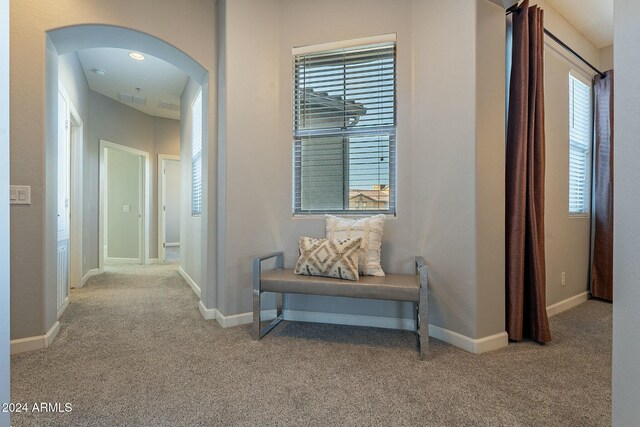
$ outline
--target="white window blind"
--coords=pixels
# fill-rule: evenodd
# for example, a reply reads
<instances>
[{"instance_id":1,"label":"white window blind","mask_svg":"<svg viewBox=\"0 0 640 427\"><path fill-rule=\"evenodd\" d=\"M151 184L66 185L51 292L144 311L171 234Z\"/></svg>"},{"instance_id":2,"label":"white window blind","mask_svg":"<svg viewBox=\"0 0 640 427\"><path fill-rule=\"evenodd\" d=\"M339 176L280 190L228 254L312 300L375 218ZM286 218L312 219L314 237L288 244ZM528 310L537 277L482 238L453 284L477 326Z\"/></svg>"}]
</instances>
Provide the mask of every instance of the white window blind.
<instances>
[{"instance_id":1,"label":"white window blind","mask_svg":"<svg viewBox=\"0 0 640 427\"><path fill-rule=\"evenodd\" d=\"M202 91L200 91L194 100L192 107L191 137L192 151L192 216L200 216L202 213L202 115Z\"/></svg>"},{"instance_id":2,"label":"white window blind","mask_svg":"<svg viewBox=\"0 0 640 427\"><path fill-rule=\"evenodd\" d=\"M592 138L591 87L570 75L569 80L569 214L587 214L590 200L590 150Z\"/></svg>"},{"instance_id":3,"label":"white window blind","mask_svg":"<svg viewBox=\"0 0 640 427\"><path fill-rule=\"evenodd\" d=\"M294 213L395 213L396 123L396 54L395 41L368 45L294 55L294 199L293 203Z\"/></svg>"}]
</instances>

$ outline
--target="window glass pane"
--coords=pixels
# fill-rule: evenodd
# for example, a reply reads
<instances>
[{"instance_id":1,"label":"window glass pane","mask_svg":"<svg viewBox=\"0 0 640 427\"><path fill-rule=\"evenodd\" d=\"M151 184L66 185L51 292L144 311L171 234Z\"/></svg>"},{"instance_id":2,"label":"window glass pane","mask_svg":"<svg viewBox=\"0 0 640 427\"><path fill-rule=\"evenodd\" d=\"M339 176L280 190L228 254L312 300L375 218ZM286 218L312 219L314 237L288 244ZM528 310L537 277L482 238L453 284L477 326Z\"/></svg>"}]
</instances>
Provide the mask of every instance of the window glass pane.
<instances>
[{"instance_id":1,"label":"window glass pane","mask_svg":"<svg viewBox=\"0 0 640 427\"><path fill-rule=\"evenodd\" d=\"M582 214L587 213L590 200L590 149L592 136L591 101L591 87L570 75L569 80L569 214Z\"/></svg>"},{"instance_id":2,"label":"window glass pane","mask_svg":"<svg viewBox=\"0 0 640 427\"><path fill-rule=\"evenodd\" d=\"M338 212L357 210L395 212L395 126L396 122L395 75L395 42L294 56L295 86L294 91L294 168L296 175L294 193L294 212L299 213Z\"/></svg>"},{"instance_id":3,"label":"window glass pane","mask_svg":"<svg viewBox=\"0 0 640 427\"><path fill-rule=\"evenodd\" d=\"M200 91L196 97L192 105L191 141L192 145L192 216L198 216L202 214L202 92Z\"/></svg>"}]
</instances>

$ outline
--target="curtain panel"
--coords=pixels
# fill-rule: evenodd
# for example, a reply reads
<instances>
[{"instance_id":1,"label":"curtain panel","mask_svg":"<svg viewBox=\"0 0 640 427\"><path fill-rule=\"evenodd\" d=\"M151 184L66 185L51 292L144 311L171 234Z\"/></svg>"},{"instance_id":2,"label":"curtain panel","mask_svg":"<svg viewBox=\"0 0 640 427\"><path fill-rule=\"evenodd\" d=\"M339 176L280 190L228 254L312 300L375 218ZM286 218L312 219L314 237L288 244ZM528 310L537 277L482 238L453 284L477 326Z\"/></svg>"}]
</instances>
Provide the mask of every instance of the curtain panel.
<instances>
[{"instance_id":1,"label":"curtain panel","mask_svg":"<svg viewBox=\"0 0 640 427\"><path fill-rule=\"evenodd\" d=\"M604 76L598 75L594 78L594 135L595 139L594 174L594 224L593 255L591 277L591 296L609 301L613 301L613 156L614 152L613 135L614 107L613 83L614 77L613 70L605 72Z\"/></svg>"},{"instance_id":2,"label":"curtain panel","mask_svg":"<svg viewBox=\"0 0 640 427\"><path fill-rule=\"evenodd\" d=\"M518 10L513 14L513 29L512 66L510 79L506 161L506 323L509 339L516 341L531 339L541 343L550 341L551 337L546 310L546 283L544 230L545 140L544 113L544 26L543 11L537 6L529 7L529 1L525 0Z\"/></svg>"}]
</instances>

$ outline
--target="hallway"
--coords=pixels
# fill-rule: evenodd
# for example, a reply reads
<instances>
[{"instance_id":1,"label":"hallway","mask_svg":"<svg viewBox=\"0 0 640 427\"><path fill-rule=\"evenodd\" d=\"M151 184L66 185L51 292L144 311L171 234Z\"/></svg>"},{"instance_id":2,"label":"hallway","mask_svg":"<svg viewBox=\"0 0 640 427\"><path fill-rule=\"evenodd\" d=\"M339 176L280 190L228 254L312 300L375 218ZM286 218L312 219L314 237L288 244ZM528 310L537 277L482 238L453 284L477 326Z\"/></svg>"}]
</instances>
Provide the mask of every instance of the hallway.
<instances>
[{"instance_id":1,"label":"hallway","mask_svg":"<svg viewBox=\"0 0 640 427\"><path fill-rule=\"evenodd\" d=\"M205 321L197 310L198 299L178 274L176 265L120 267L91 278L84 288L72 290L71 304L61 319L61 332L50 349L11 356L13 402L71 402L73 411L60 414L13 414L13 426L80 425L467 425L605 426L610 424L611 305L593 300L550 319L555 341L546 346L524 342L479 357L433 339L431 360L421 363L417 358L413 333L371 328L285 322L258 344L251 339L248 325L223 330L215 321Z\"/></svg>"}]
</instances>

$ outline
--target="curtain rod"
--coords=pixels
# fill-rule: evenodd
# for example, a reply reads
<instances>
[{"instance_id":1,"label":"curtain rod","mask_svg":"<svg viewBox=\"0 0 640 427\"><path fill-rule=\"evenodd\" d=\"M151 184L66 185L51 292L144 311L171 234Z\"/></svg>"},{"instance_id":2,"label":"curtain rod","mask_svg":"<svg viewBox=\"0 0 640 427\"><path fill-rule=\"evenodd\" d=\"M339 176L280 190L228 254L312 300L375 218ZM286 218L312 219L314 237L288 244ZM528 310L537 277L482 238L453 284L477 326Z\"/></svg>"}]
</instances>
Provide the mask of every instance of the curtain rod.
<instances>
[{"instance_id":1,"label":"curtain rod","mask_svg":"<svg viewBox=\"0 0 640 427\"><path fill-rule=\"evenodd\" d=\"M544 33L550 37L554 41L581 61L602 77L606 75L590 63L578 53L574 50L552 33L544 27ZM517 3L510 7L506 11L506 15L514 14L512 13L519 11L519 7Z\"/></svg>"}]
</instances>

